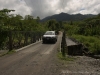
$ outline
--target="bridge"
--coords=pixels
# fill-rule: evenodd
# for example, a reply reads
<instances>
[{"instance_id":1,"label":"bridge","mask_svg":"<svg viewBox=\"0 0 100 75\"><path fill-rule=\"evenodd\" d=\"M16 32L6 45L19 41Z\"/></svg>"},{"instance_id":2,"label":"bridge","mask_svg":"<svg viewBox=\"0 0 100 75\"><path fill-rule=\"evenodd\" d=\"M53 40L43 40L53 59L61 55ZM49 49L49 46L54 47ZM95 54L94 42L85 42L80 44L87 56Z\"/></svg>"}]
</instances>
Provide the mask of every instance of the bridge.
<instances>
[{"instance_id":1,"label":"bridge","mask_svg":"<svg viewBox=\"0 0 100 75\"><path fill-rule=\"evenodd\" d=\"M82 69L84 65L82 67L82 65L78 67L77 65L79 64L76 65L76 69L78 69L78 71L74 70L76 72L74 72L69 69L73 66L69 65L68 67L70 68L66 69L64 67L64 63L60 63L61 61L59 62L57 55L58 52L61 48L61 44L63 39L62 38L63 34L60 32L59 36L58 34L58 39L56 43L54 44L50 43L44 44L43 45L42 40L39 40L31 44L15 50L16 52L12 54L10 54L0 57L0 75L65 75L65 72L68 75L72 74L73 75L74 75L74 73L78 75L78 74L83 73L81 74L87 75L87 73L90 74L92 73L91 70L87 72L87 69L84 74L82 70ZM77 44L68 38L65 38L66 42L63 43L66 43L68 47L75 45L77 45ZM72 48L71 50L69 47L69 50L67 48L63 48L67 51L71 51L70 50L73 52L75 52L72 50L76 50ZM82 60L80 61L75 61L78 62L84 61L83 59L80 58L85 58L87 59L89 57L83 57L79 58ZM96 75L99 75L99 73L96 73ZM72 69L74 69L73 67ZM79 70L80 68L80 72Z\"/></svg>"}]
</instances>

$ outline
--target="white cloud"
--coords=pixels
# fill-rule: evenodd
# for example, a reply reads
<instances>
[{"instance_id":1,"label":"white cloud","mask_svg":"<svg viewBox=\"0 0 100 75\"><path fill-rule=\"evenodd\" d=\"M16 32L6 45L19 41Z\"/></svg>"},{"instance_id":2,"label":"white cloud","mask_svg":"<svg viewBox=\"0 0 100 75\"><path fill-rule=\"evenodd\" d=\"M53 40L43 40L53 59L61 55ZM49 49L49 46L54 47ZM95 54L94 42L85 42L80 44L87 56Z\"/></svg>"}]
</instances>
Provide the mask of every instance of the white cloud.
<instances>
[{"instance_id":1,"label":"white cloud","mask_svg":"<svg viewBox=\"0 0 100 75\"><path fill-rule=\"evenodd\" d=\"M8 9L12 9L16 11L14 12L10 12L13 14L21 14L23 16L29 14L31 14L31 7L27 6L25 2L22 0L9 0L3 1L5 0L0 0L0 10L7 8Z\"/></svg>"},{"instance_id":2,"label":"white cloud","mask_svg":"<svg viewBox=\"0 0 100 75\"><path fill-rule=\"evenodd\" d=\"M13 9L16 11L13 13L18 14L20 14L24 16L25 15L29 15L29 14L34 16L35 17L39 16L41 18L45 18L43 17L49 16L54 14L58 14L62 12L68 13L71 14L81 13L84 14L96 14L100 13L100 0L9 0L3 1L5 0L0 0L0 9L8 8L9 9Z\"/></svg>"}]
</instances>

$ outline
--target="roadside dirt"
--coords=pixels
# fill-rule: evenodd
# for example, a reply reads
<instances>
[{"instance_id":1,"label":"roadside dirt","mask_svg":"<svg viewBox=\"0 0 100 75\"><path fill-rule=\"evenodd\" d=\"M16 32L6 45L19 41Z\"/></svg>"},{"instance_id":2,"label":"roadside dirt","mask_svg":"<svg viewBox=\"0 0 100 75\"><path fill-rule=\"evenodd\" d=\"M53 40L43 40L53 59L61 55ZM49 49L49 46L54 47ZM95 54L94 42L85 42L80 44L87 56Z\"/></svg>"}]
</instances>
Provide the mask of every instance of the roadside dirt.
<instances>
[{"instance_id":1,"label":"roadside dirt","mask_svg":"<svg viewBox=\"0 0 100 75\"><path fill-rule=\"evenodd\" d=\"M0 56L1 56L7 53L9 51L7 50L0 50Z\"/></svg>"},{"instance_id":2,"label":"roadside dirt","mask_svg":"<svg viewBox=\"0 0 100 75\"><path fill-rule=\"evenodd\" d=\"M63 67L62 65L63 68L61 72L63 73L60 75L100 75L100 59L95 59L90 57L84 56L74 56L70 58L74 58L74 60L72 61L65 61Z\"/></svg>"}]
</instances>

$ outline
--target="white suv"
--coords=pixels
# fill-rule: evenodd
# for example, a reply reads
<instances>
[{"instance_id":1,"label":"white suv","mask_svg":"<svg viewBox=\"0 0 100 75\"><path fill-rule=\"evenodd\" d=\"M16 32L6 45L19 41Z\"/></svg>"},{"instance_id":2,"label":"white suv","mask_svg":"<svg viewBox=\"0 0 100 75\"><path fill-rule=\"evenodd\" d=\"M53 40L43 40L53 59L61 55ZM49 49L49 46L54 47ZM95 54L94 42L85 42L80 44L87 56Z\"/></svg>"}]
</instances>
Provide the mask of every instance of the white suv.
<instances>
[{"instance_id":1,"label":"white suv","mask_svg":"<svg viewBox=\"0 0 100 75\"><path fill-rule=\"evenodd\" d=\"M42 39L43 43L49 42L53 42L56 43L57 39L57 35L56 35L55 31L45 31L47 32L43 35Z\"/></svg>"}]
</instances>

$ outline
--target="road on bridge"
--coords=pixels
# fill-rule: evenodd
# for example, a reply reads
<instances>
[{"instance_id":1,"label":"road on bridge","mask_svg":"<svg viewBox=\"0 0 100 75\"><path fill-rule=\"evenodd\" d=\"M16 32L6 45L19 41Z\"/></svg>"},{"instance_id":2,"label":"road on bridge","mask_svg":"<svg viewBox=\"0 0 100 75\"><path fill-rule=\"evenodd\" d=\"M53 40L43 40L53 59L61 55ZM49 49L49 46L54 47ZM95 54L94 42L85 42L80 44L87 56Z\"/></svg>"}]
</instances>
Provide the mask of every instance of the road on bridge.
<instances>
[{"instance_id":1,"label":"road on bridge","mask_svg":"<svg viewBox=\"0 0 100 75\"><path fill-rule=\"evenodd\" d=\"M38 43L35 44L22 50L12 54L6 55L2 57L0 57L0 75L100 75L100 59L95 59L90 57L84 56L71 56L71 58L75 58L74 59L73 61L63 61L58 60L57 53L58 53L57 51L59 50L62 37L62 35L61 33L58 37L58 41L54 44L42 44L42 42ZM68 44L68 45L72 44L76 44L74 42L67 38L66 39L66 40ZM69 57L70 59L70 56L68 56Z\"/></svg>"},{"instance_id":2,"label":"road on bridge","mask_svg":"<svg viewBox=\"0 0 100 75\"><path fill-rule=\"evenodd\" d=\"M60 34L58 37L58 41L54 44L42 44L42 42L35 44L30 47L24 49L13 54L4 56L2 57L0 57L0 75L58 75L60 74L58 70L59 70L58 67L57 63L56 62L57 51L60 46L60 42L61 42L62 35Z\"/></svg>"}]
</instances>

